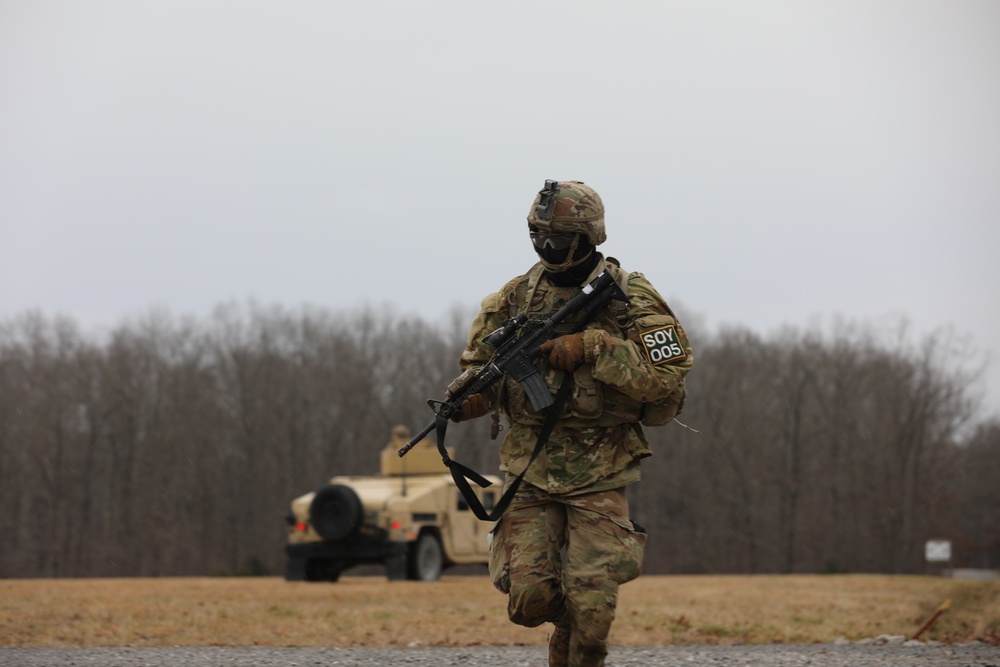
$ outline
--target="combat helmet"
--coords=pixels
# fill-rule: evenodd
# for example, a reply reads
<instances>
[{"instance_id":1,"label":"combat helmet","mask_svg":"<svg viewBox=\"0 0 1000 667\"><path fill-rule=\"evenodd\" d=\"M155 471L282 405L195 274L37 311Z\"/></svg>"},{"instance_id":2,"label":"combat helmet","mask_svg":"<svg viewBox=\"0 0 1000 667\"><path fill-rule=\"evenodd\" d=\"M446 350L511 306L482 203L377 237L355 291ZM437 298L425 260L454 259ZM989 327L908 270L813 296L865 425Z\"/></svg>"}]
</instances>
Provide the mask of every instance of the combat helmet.
<instances>
[{"instance_id":1,"label":"combat helmet","mask_svg":"<svg viewBox=\"0 0 1000 667\"><path fill-rule=\"evenodd\" d=\"M597 246L606 240L603 202L597 192L580 180L565 181L545 180L545 186L536 196L527 217L529 225L551 233L580 233L589 240L592 245Z\"/></svg>"}]
</instances>

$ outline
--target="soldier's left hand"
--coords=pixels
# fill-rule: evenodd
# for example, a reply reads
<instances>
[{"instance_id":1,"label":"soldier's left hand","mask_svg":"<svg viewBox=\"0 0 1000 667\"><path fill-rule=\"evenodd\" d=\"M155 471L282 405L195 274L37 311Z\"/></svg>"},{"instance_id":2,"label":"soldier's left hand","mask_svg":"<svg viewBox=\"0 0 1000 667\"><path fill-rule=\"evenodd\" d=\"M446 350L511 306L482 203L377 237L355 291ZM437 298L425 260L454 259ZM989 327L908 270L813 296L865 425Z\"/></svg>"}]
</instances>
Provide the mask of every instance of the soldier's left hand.
<instances>
[{"instance_id":1,"label":"soldier's left hand","mask_svg":"<svg viewBox=\"0 0 1000 667\"><path fill-rule=\"evenodd\" d=\"M481 394L473 394L463 401L460 407L460 413L453 416L452 420L456 422L465 421L483 416L489 411L489 404L486 398Z\"/></svg>"},{"instance_id":2,"label":"soldier's left hand","mask_svg":"<svg viewBox=\"0 0 1000 667\"><path fill-rule=\"evenodd\" d=\"M550 365L560 370L571 372L584 360L585 350L583 337L582 333L573 333L545 341L539 348L541 352L549 354L549 361Z\"/></svg>"}]
</instances>

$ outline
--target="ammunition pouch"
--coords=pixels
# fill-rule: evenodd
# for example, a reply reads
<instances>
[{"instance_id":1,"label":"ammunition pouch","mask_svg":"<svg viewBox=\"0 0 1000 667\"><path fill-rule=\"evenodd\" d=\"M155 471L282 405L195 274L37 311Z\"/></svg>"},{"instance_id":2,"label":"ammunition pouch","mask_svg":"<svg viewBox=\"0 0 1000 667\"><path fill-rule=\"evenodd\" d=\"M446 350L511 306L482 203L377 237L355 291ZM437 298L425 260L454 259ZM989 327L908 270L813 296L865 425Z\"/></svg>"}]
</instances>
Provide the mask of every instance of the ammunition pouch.
<instances>
[{"instance_id":1,"label":"ammunition pouch","mask_svg":"<svg viewBox=\"0 0 1000 667\"><path fill-rule=\"evenodd\" d=\"M682 412L686 397L686 389L683 378L672 393L665 398L645 404L640 419L640 423L645 426L663 426L670 422Z\"/></svg>"}]
</instances>

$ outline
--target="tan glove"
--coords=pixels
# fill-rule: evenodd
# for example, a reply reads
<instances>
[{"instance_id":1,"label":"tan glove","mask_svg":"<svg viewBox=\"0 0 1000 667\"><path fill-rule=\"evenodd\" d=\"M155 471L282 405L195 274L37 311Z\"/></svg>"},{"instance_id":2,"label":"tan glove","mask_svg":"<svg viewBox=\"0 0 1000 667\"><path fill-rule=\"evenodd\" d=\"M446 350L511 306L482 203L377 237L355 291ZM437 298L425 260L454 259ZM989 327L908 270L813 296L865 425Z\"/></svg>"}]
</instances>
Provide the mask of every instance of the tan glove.
<instances>
[{"instance_id":1,"label":"tan glove","mask_svg":"<svg viewBox=\"0 0 1000 667\"><path fill-rule=\"evenodd\" d=\"M461 413L452 417L452 420L456 422L465 421L483 416L489 411L489 407L488 402L482 394L473 394L461 403Z\"/></svg>"},{"instance_id":2,"label":"tan glove","mask_svg":"<svg viewBox=\"0 0 1000 667\"><path fill-rule=\"evenodd\" d=\"M453 422L465 421L485 415L489 410L488 400L481 394L476 393L470 396L461 403L461 413L451 416ZM446 389L445 400L449 400L463 389L477 373L477 369L469 368L453 380Z\"/></svg>"},{"instance_id":3,"label":"tan glove","mask_svg":"<svg viewBox=\"0 0 1000 667\"><path fill-rule=\"evenodd\" d=\"M539 348L542 353L548 353L550 366L571 373L584 360L585 352L583 333L573 333L545 341Z\"/></svg>"}]
</instances>

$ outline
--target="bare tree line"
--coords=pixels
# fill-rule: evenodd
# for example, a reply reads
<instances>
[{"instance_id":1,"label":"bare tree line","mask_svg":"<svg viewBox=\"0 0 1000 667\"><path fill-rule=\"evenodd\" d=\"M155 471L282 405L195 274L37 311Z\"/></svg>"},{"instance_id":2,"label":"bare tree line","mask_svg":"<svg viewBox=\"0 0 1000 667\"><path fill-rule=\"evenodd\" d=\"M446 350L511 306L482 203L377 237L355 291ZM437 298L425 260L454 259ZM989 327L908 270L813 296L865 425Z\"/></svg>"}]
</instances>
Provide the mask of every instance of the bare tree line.
<instances>
[{"instance_id":1,"label":"bare tree line","mask_svg":"<svg viewBox=\"0 0 1000 667\"><path fill-rule=\"evenodd\" d=\"M438 396L456 373L467 322L458 312L444 326L368 309L347 313L229 305L202 322L158 313L119 327L99 343L81 332L72 321L29 314L0 323L0 576L147 576L282 571L285 514L289 499L320 485L333 474L371 474L393 424L421 428L432 416L424 400ZM952 538L958 565L1000 568L1000 424L975 422L967 353L944 333L910 344L845 324L829 335L791 330L767 339L740 328L704 336L692 331L698 357L682 421L700 434L677 424L646 431L656 455L644 463L644 482L632 490L633 515L650 533L646 572L922 572L925 539ZM460 460L484 472L496 471L496 445L488 440L486 420L454 426L449 434Z\"/></svg>"},{"instance_id":2,"label":"bare tree line","mask_svg":"<svg viewBox=\"0 0 1000 667\"><path fill-rule=\"evenodd\" d=\"M691 377L691 407L680 419L701 431L700 435L681 428L650 432L658 453L644 468L645 478L659 481L637 487L634 497L651 524L650 545L658 567L675 572L923 572L926 539L949 538L958 546L956 564L979 567L1000 566L1000 433L995 422L973 427L972 373L964 368L970 353L945 333L933 335L910 347L900 339L880 341L874 329L844 327L829 336L792 330L767 341L745 330L730 330L700 343L697 370Z\"/></svg>"}]
</instances>

